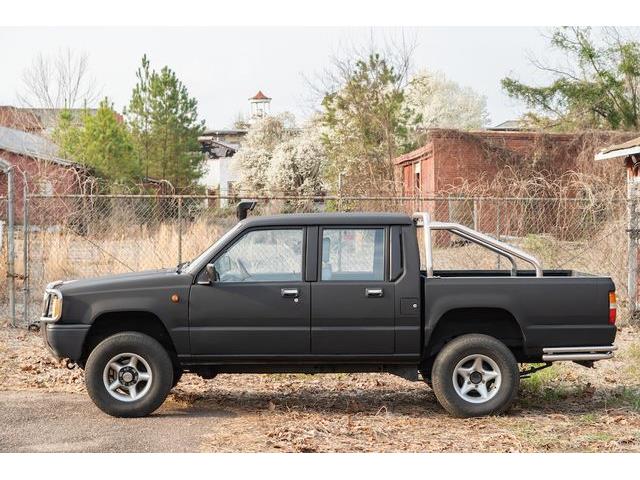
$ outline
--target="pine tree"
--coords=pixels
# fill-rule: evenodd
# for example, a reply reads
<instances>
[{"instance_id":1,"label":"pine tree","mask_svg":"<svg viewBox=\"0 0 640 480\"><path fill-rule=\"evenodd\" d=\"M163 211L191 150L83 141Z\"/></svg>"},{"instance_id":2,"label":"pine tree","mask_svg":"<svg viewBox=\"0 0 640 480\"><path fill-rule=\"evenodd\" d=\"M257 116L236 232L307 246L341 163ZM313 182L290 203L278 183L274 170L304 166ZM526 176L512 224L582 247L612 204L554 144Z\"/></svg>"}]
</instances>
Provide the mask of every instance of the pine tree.
<instances>
[{"instance_id":1,"label":"pine tree","mask_svg":"<svg viewBox=\"0 0 640 480\"><path fill-rule=\"evenodd\" d=\"M204 129L204 122L198 120L197 103L196 98L190 97L186 87L171 69L166 66L158 72L150 68L150 63L145 54L142 59L142 65L137 74L138 82L133 91L131 100L126 115L134 133L134 139L141 166L146 176L168 180L177 188L189 187L202 175L204 159L199 150L197 139Z\"/></svg>"},{"instance_id":2,"label":"pine tree","mask_svg":"<svg viewBox=\"0 0 640 480\"><path fill-rule=\"evenodd\" d=\"M53 136L60 148L60 154L92 168L99 177L118 183L134 183L140 180L140 170L132 138L125 124L120 120L111 103L106 97L101 102L95 115L85 111L82 116L80 125L73 125L69 111L63 111L59 122Z\"/></svg>"}]
</instances>

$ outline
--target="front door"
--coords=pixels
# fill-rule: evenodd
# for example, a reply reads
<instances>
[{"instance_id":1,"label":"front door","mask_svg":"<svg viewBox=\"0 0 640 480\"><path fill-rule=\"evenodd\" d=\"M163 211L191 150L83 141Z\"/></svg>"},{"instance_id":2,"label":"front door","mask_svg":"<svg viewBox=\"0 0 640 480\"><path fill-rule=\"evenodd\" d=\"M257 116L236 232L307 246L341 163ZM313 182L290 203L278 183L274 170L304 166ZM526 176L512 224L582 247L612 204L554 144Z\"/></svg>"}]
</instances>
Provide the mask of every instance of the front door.
<instances>
[{"instance_id":1,"label":"front door","mask_svg":"<svg viewBox=\"0 0 640 480\"><path fill-rule=\"evenodd\" d=\"M190 307L190 328L191 350L193 355L253 357L310 354L310 286L303 279L304 228L269 228L250 230L246 232L213 260L217 278L209 285L196 284L191 288Z\"/></svg>"},{"instance_id":2,"label":"front door","mask_svg":"<svg viewBox=\"0 0 640 480\"><path fill-rule=\"evenodd\" d=\"M395 320L394 307L395 285L387 280L388 274L386 266L387 227L325 227L320 229L321 243L319 265L319 279L311 286L312 302L311 341L313 354L342 355L378 355L395 354Z\"/></svg>"}]
</instances>

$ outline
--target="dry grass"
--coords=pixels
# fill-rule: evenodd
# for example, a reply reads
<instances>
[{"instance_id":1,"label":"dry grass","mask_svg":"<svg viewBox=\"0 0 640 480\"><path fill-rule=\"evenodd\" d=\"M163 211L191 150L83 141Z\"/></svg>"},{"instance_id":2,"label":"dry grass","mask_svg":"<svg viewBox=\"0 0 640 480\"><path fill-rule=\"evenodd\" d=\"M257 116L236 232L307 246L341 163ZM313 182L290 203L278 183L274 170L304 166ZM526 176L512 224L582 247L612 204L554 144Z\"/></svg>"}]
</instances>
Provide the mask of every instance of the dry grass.
<instances>
[{"instance_id":1,"label":"dry grass","mask_svg":"<svg viewBox=\"0 0 640 480\"><path fill-rule=\"evenodd\" d=\"M179 226L174 222L162 222L152 226L145 224L122 226L107 226L100 235L80 235L68 229L53 231L46 230L30 233L31 280L31 289L39 295L45 284L53 280L86 277L175 266L179 262L178 253L180 249ZM227 218L216 221L203 218L197 221L183 224L182 261L192 259L207 248L234 223ZM16 254L17 258L22 258L22 244L18 243ZM22 272L22 262L16 262L18 273Z\"/></svg>"},{"instance_id":2,"label":"dry grass","mask_svg":"<svg viewBox=\"0 0 640 480\"><path fill-rule=\"evenodd\" d=\"M213 380L205 381L193 375L186 375L170 396L165 408L217 416L216 426L206 437L201 447L202 451L299 451L303 452L344 451L356 452L361 451L499 452L640 451L640 331L626 327L618 335L619 354L614 360L597 363L596 369L586 369L573 364L561 364L523 381L519 399L507 416L476 419L452 419L439 407L431 390L422 383L409 382L387 374L281 375L221 375ZM0 331L0 390L84 392L82 371L70 371L48 358L38 335L4 327Z\"/></svg>"},{"instance_id":3,"label":"dry grass","mask_svg":"<svg viewBox=\"0 0 640 480\"><path fill-rule=\"evenodd\" d=\"M120 211L91 225L88 235L80 235L70 227L55 227L32 232L30 238L30 285L34 304L39 304L42 289L48 282L59 279L90 277L123 272L175 266L179 262L178 251L182 248L182 260L191 259L208 247L236 221L230 213L205 209L192 219L182 221L182 243L179 226L175 220L158 217L153 221L143 222L132 214ZM480 205L478 222L481 230L494 234L498 222L503 239L539 257L546 268L562 268L612 276L618 288L621 320L625 322L626 282L626 255L610 253L626 251L625 223L617 203L606 204L605 212L595 213L583 205L575 209L563 204L562 219L545 217L546 210L520 202L514 203L527 211L516 214L509 210L510 203L500 203L502 215L507 219L519 218L518 222L507 225L504 218L498 221L496 204L489 201ZM497 266L497 257L481 247L473 246L444 246L436 242L434 255L437 268L446 269L484 268L491 269ZM435 217L449 219L450 205L445 199L418 208L437 207ZM16 240L16 272L22 274L22 242L19 236ZM261 213L276 213L286 208L281 203L273 202L262 207ZM358 205L356 210L371 209L372 205ZM592 219L584 225L580 220L585 215ZM0 297L5 293L6 283L0 286ZM594 221L591 216L603 216L603 221ZM501 268L509 268L503 258L500 263ZM0 266L0 276L6 265L4 261ZM471 216L470 211L464 215L467 222ZM404 210L402 206L396 205L395 210ZM23 286L18 279L18 292ZM522 263L520 268L531 268Z\"/></svg>"}]
</instances>

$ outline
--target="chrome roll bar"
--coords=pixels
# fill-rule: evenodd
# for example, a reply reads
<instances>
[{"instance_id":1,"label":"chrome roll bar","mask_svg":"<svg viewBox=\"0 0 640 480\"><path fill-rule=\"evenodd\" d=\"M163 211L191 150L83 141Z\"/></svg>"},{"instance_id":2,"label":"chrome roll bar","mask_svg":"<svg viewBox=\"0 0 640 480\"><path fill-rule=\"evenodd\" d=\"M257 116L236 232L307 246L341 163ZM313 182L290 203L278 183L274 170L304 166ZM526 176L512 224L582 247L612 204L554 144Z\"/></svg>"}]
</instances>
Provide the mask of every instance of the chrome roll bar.
<instances>
[{"instance_id":1,"label":"chrome roll bar","mask_svg":"<svg viewBox=\"0 0 640 480\"><path fill-rule=\"evenodd\" d=\"M516 257L531 265L534 269L537 277L543 277L543 270L541 262L535 257L519 249L501 241L460 224L448 222L432 222L428 212L417 212L412 216L417 226L424 227L424 243L427 277L433 277L433 261L432 250L431 231L436 230L440 230L449 231L463 238L479 245L499 255L506 257L511 263L511 275L516 277L517 273Z\"/></svg>"}]
</instances>

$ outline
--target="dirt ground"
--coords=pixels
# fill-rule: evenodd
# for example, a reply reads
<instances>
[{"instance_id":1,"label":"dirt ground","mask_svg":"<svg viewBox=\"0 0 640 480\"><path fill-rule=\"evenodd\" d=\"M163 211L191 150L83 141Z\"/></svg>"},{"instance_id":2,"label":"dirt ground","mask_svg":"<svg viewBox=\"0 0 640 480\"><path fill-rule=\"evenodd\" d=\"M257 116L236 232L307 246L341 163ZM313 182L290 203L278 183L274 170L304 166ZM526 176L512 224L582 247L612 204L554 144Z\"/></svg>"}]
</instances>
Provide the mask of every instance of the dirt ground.
<instances>
[{"instance_id":1,"label":"dirt ground","mask_svg":"<svg viewBox=\"0 0 640 480\"><path fill-rule=\"evenodd\" d=\"M409 382L387 374L282 375L221 375L207 382L194 375L186 375L157 413L146 419L112 419L95 408L84 391L82 371L70 370L50 359L38 334L4 327L0 329L0 451L204 451L227 452L263 451L302 452L400 452L543 452L640 451L640 329L622 328L618 335L619 352L615 359L598 363L595 369L587 369L574 364L560 364L523 380L519 399L507 415L478 419L454 419L448 416L437 403L431 390L421 382ZM131 440L123 443L122 435Z\"/></svg>"}]
</instances>

